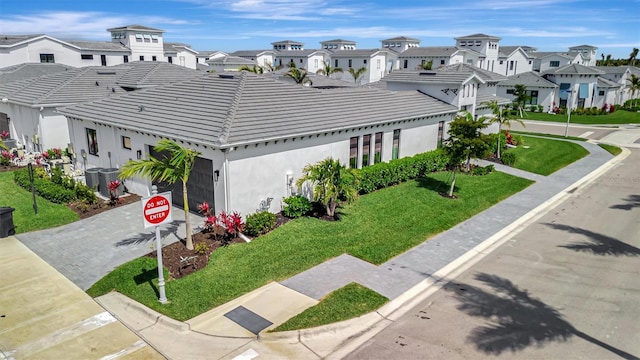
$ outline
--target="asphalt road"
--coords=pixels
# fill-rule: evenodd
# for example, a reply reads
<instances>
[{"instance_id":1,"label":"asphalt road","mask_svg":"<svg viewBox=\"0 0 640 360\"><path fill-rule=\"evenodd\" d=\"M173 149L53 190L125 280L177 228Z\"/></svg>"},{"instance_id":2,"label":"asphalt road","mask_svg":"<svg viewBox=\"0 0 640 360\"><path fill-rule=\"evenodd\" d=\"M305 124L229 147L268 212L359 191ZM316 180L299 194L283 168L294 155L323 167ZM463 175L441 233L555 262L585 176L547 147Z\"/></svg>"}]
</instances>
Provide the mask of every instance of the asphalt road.
<instances>
[{"instance_id":1,"label":"asphalt road","mask_svg":"<svg viewBox=\"0 0 640 360\"><path fill-rule=\"evenodd\" d=\"M629 157L585 188L577 188L568 199L531 224L439 290L350 354L347 359L585 359L639 359L640 352L640 150L634 149Z\"/></svg>"}]
</instances>

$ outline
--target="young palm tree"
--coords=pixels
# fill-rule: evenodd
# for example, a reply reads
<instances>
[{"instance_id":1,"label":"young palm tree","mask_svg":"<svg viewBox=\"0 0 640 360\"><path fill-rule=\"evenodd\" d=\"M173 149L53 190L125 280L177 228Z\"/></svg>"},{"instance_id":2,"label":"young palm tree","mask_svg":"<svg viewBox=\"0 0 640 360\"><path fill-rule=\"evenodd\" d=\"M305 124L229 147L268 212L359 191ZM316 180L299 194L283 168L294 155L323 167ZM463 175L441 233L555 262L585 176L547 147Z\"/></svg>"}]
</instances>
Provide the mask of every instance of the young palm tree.
<instances>
[{"instance_id":1,"label":"young palm tree","mask_svg":"<svg viewBox=\"0 0 640 360\"><path fill-rule=\"evenodd\" d=\"M246 65L244 65L238 68L239 71L246 71L258 74L263 74L264 72L264 68L261 68L263 67L257 65L253 65L253 67L250 67Z\"/></svg>"},{"instance_id":2,"label":"young palm tree","mask_svg":"<svg viewBox=\"0 0 640 360\"><path fill-rule=\"evenodd\" d=\"M430 61L426 61L417 66L417 70L432 70L433 62L432 60L428 60Z\"/></svg>"},{"instance_id":3,"label":"young palm tree","mask_svg":"<svg viewBox=\"0 0 640 360\"><path fill-rule=\"evenodd\" d=\"M361 67L360 69L356 70L352 68L349 68L349 72L352 76L354 80L355 83L358 83L358 79L367 71L367 68L365 67Z\"/></svg>"},{"instance_id":4,"label":"young palm tree","mask_svg":"<svg viewBox=\"0 0 640 360\"><path fill-rule=\"evenodd\" d=\"M484 103L492 110L493 117L489 121L492 123L498 123L497 156L499 158L501 158L501 131L504 124L509 128L512 120L514 120L521 124L524 128L525 125L522 120L513 118L509 112L503 112L502 106L498 105L497 100L493 100Z\"/></svg>"},{"instance_id":5,"label":"young palm tree","mask_svg":"<svg viewBox=\"0 0 640 360\"><path fill-rule=\"evenodd\" d=\"M328 77L333 74L336 73L343 73L343 69L338 67L331 67L330 62L326 61L325 60L323 67L316 72L316 74L320 75L324 75Z\"/></svg>"},{"instance_id":6,"label":"young palm tree","mask_svg":"<svg viewBox=\"0 0 640 360\"><path fill-rule=\"evenodd\" d=\"M297 84L301 84L304 85L306 84L313 85L313 84L312 80L307 77L308 75L307 71L305 69L301 69L293 67L289 69L289 72L285 73L284 76L287 76L292 78Z\"/></svg>"},{"instance_id":7,"label":"young palm tree","mask_svg":"<svg viewBox=\"0 0 640 360\"><path fill-rule=\"evenodd\" d=\"M635 96L636 92L640 91L640 77L636 76L635 74L631 74L630 78L626 79L629 83L629 88L631 92L631 98L634 99L634 104L637 104L637 99L635 99Z\"/></svg>"},{"instance_id":8,"label":"young palm tree","mask_svg":"<svg viewBox=\"0 0 640 360\"><path fill-rule=\"evenodd\" d=\"M182 180L184 210L185 214L186 232L186 245L188 249L192 250L193 246L189 213L187 186L188 179L196 158L200 153L192 149L187 149L168 139L161 139L154 147L155 151L168 153L168 157L162 159L158 159L150 156L148 159L134 160L130 160L124 164L120 171L119 177L123 179L132 177L138 175L149 178L153 180L162 181L172 185Z\"/></svg>"},{"instance_id":9,"label":"young palm tree","mask_svg":"<svg viewBox=\"0 0 640 360\"><path fill-rule=\"evenodd\" d=\"M310 181L313 185L313 198L324 205L328 216L334 216L339 199L350 202L356 199L358 195L357 188L357 178L353 170L342 165L339 161L330 157L313 165L309 164L304 167L302 177L297 180L297 186L300 187L306 181Z\"/></svg>"},{"instance_id":10,"label":"young palm tree","mask_svg":"<svg viewBox=\"0 0 640 360\"><path fill-rule=\"evenodd\" d=\"M520 116L522 119L524 110L523 109L526 102L529 98L529 96L526 91L527 91L525 85L520 84L516 84L513 89L513 94L515 98L514 101L516 104L518 108Z\"/></svg>"}]
</instances>

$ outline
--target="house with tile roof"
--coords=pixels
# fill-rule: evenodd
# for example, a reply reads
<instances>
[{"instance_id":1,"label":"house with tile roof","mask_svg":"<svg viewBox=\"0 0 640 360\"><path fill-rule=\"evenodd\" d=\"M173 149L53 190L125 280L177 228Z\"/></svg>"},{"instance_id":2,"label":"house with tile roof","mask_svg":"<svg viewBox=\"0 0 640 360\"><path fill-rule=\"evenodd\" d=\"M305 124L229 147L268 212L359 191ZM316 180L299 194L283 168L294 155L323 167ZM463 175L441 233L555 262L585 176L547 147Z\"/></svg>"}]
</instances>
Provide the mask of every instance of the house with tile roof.
<instances>
[{"instance_id":1,"label":"house with tile roof","mask_svg":"<svg viewBox=\"0 0 640 360\"><path fill-rule=\"evenodd\" d=\"M119 167L129 159L155 155L153 147L161 138L169 138L200 153L188 185L191 206L207 200L217 211L239 211L245 216L260 209L276 212L281 210L281 199L298 191L293 186L305 165L331 157L358 168L380 161L409 156L436 148L458 108L417 91L389 91L359 87L325 90L284 83L269 77L243 71L229 74L205 74L187 81L58 109L69 119L75 151L87 150L91 144L87 134L95 134L99 151L88 157L86 167ZM151 184L146 179L135 178L125 181L129 191L146 195ZM182 196L173 196L174 201L180 205Z\"/></svg>"},{"instance_id":2,"label":"house with tile roof","mask_svg":"<svg viewBox=\"0 0 640 360\"><path fill-rule=\"evenodd\" d=\"M93 67L71 68L43 76L31 76L27 73L20 79L5 83L0 88L0 117L10 119L8 126L12 138L29 151L40 151L52 148L66 148L70 141L69 128L65 117L56 112L57 107L64 106L122 95L129 91L162 85L196 76L199 72L172 64L156 62L133 62L126 64L108 67ZM5 76L0 70L0 80Z\"/></svg>"},{"instance_id":3,"label":"house with tile roof","mask_svg":"<svg viewBox=\"0 0 640 360\"><path fill-rule=\"evenodd\" d=\"M604 73L604 72L595 68L573 63L557 68L550 69L542 73L545 78L559 86L557 96L554 100L561 109L565 107L578 108L588 108L597 106L598 80Z\"/></svg>"},{"instance_id":4,"label":"house with tile roof","mask_svg":"<svg viewBox=\"0 0 640 360\"><path fill-rule=\"evenodd\" d=\"M497 64L492 62L492 69L488 69L490 70L503 75L508 76L529 72L533 70L533 64L535 57L531 53L533 49L529 47L513 46L500 46L499 54Z\"/></svg>"},{"instance_id":5,"label":"house with tile roof","mask_svg":"<svg viewBox=\"0 0 640 360\"><path fill-rule=\"evenodd\" d=\"M534 56L533 71L537 71L543 73L550 70L559 68L571 64L578 64L582 62L582 54L578 53L562 52L535 52L531 54Z\"/></svg>"},{"instance_id":6,"label":"house with tile roof","mask_svg":"<svg viewBox=\"0 0 640 360\"><path fill-rule=\"evenodd\" d=\"M276 52L272 50L239 50L241 51L236 51L229 54L231 56L239 57L248 60L252 61L256 65L261 66L263 69L268 70L274 68Z\"/></svg>"},{"instance_id":7,"label":"house with tile roof","mask_svg":"<svg viewBox=\"0 0 640 360\"><path fill-rule=\"evenodd\" d=\"M218 57L207 61L208 69L213 72L218 73L228 72L239 71L241 67L245 66L251 68L258 65L255 60L250 60L243 57L234 56L230 55L225 55L227 56Z\"/></svg>"},{"instance_id":8,"label":"house with tile roof","mask_svg":"<svg viewBox=\"0 0 640 360\"><path fill-rule=\"evenodd\" d=\"M515 98L513 92L515 85L525 85L528 97L525 108L532 111L538 111L538 105L542 106L542 112L548 112L553 109L553 105L557 98L558 89L558 85L546 79L537 72L530 71L525 73L510 76L505 80L498 83L497 88L496 95L502 97L507 98L513 101Z\"/></svg>"},{"instance_id":9,"label":"house with tile roof","mask_svg":"<svg viewBox=\"0 0 640 360\"><path fill-rule=\"evenodd\" d=\"M628 66L597 66L593 67L605 73L600 77L620 85L618 96L616 99L615 104L622 104L633 97L630 88L630 79L632 74L640 78L640 67Z\"/></svg>"}]
</instances>

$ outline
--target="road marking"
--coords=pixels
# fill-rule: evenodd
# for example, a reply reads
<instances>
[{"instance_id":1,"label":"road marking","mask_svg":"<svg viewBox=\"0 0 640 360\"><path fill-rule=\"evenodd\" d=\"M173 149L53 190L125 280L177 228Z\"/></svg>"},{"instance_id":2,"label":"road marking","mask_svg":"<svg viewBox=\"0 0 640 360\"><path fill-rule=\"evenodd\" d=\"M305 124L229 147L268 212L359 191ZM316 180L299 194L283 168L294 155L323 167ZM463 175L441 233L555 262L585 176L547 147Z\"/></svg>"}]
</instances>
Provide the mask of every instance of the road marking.
<instances>
[{"instance_id":1,"label":"road marking","mask_svg":"<svg viewBox=\"0 0 640 360\"><path fill-rule=\"evenodd\" d=\"M119 351L116 353L105 356L99 359L102 360L112 360L120 358L121 356L130 354L148 345L143 340L139 340L128 347Z\"/></svg>"},{"instance_id":2,"label":"road marking","mask_svg":"<svg viewBox=\"0 0 640 360\"><path fill-rule=\"evenodd\" d=\"M10 354L17 353L19 358L23 358L41 351L55 346L71 339L79 337L89 332L116 321L116 319L109 313L105 311L67 327L58 330L29 343L23 344L16 349Z\"/></svg>"},{"instance_id":3,"label":"road marking","mask_svg":"<svg viewBox=\"0 0 640 360\"><path fill-rule=\"evenodd\" d=\"M233 358L233 360L250 360L260 355L257 352L251 348L248 349L248 350L241 354Z\"/></svg>"},{"instance_id":4,"label":"road marking","mask_svg":"<svg viewBox=\"0 0 640 360\"><path fill-rule=\"evenodd\" d=\"M592 131L588 131L578 136L579 137L583 138L587 138L595 132Z\"/></svg>"}]
</instances>

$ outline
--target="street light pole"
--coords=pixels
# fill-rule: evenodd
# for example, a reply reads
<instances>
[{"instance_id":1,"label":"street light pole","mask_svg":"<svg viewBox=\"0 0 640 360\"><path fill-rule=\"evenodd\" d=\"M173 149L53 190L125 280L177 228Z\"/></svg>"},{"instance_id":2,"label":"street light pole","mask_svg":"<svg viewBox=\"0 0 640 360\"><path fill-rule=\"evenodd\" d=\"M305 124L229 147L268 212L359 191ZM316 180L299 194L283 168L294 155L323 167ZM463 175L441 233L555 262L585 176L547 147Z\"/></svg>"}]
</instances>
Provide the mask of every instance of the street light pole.
<instances>
[{"instance_id":1,"label":"street light pole","mask_svg":"<svg viewBox=\"0 0 640 360\"><path fill-rule=\"evenodd\" d=\"M563 136L567 137L568 135L568 130L570 121L572 102L572 92L570 89L568 92L567 111L568 116L567 117L567 122L565 130L565 135Z\"/></svg>"}]
</instances>

